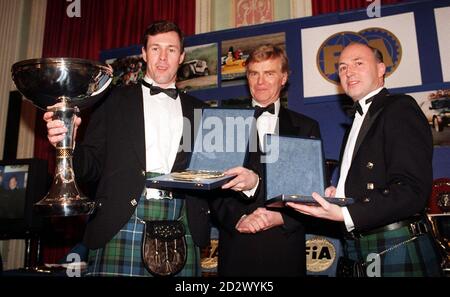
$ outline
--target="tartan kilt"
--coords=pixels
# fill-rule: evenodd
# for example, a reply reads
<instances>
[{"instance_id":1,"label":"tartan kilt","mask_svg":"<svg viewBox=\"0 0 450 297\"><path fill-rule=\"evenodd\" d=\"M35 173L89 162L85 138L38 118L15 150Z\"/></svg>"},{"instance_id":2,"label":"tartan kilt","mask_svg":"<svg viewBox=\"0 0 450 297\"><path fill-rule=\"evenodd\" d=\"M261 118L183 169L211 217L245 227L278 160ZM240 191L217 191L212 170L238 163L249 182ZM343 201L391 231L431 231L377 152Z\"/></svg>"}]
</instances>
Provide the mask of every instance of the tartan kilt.
<instances>
[{"instance_id":1,"label":"tartan kilt","mask_svg":"<svg viewBox=\"0 0 450 297\"><path fill-rule=\"evenodd\" d=\"M380 271L382 277L403 277L442 276L442 271L440 267L440 257L433 239L430 233L418 236L416 239L394 248L394 246L412 238L407 226L395 230L368 235L355 240L346 240L346 249L349 258L356 261L361 260L366 261L367 257L370 253L379 253L390 248L393 248L380 256ZM359 241L358 245L355 241Z\"/></svg>"},{"instance_id":2,"label":"tartan kilt","mask_svg":"<svg viewBox=\"0 0 450 297\"><path fill-rule=\"evenodd\" d=\"M142 243L144 228L144 224L141 220L178 220L180 216L186 231L187 259L184 267L176 276L182 276L184 277L201 275L199 248L194 243L190 231L188 227L185 203L184 199L146 199L144 193L140 199L137 207L130 219L105 247L95 250L90 250L88 257L88 268L85 276L124 276L151 277L153 275L147 271L142 262Z\"/></svg>"}]
</instances>

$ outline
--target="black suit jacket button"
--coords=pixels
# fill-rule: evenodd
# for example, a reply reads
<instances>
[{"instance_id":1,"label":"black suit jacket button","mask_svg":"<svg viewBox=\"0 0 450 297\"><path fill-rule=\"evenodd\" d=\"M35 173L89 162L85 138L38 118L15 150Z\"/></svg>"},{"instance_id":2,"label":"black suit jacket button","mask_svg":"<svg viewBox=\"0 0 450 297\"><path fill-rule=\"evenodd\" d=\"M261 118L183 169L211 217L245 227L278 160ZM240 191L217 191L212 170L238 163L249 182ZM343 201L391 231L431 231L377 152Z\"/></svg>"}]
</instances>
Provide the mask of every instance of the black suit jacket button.
<instances>
[{"instance_id":1,"label":"black suit jacket button","mask_svg":"<svg viewBox=\"0 0 450 297\"><path fill-rule=\"evenodd\" d=\"M370 162L369 161L366 165L366 168L370 169L369 170L373 169L374 165L374 163Z\"/></svg>"},{"instance_id":2,"label":"black suit jacket button","mask_svg":"<svg viewBox=\"0 0 450 297\"><path fill-rule=\"evenodd\" d=\"M370 199L367 197L363 199L363 202L366 203L370 202Z\"/></svg>"}]
</instances>

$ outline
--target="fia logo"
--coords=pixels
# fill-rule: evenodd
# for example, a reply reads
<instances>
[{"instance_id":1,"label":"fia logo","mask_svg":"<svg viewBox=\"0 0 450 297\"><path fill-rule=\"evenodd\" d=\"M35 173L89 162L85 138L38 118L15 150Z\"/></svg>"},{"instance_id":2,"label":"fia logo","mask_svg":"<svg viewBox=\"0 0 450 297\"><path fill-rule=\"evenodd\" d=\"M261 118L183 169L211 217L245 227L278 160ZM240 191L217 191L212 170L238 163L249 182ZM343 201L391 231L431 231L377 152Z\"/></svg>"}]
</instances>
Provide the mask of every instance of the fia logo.
<instances>
[{"instance_id":1,"label":"fia logo","mask_svg":"<svg viewBox=\"0 0 450 297\"><path fill-rule=\"evenodd\" d=\"M307 270L311 272L321 272L326 270L331 267L336 258L336 251L334 245L330 241L325 238L321 237L315 237L306 241L306 254Z\"/></svg>"},{"instance_id":2,"label":"fia logo","mask_svg":"<svg viewBox=\"0 0 450 297\"><path fill-rule=\"evenodd\" d=\"M371 27L358 32L345 31L334 34L325 40L319 48L316 58L317 67L322 76L328 81L337 85L339 84L338 67L338 60L341 52L349 43L362 43L378 49L382 53L384 63L386 66L386 77L392 74L397 68L400 63L402 55L402 49L399 39L392 33L385 29L377 27Z\"/></svg>"}]
</instances>

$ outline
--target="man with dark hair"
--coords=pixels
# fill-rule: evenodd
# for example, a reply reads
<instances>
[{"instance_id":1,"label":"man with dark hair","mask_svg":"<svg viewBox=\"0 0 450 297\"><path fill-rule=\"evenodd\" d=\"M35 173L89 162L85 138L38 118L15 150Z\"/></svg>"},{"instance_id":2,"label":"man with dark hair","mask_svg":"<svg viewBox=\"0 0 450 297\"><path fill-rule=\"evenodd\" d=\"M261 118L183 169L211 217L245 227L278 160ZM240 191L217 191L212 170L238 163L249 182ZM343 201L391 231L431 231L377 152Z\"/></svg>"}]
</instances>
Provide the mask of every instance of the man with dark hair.
<instances>
[{"instance_id":1,"label":"man with dark hair","mask_svg":"<svg viewBox=\"0 0 450 297\"><path fill-rule=\"evenodd\" d=\"M15 175L11 175L8 181L8 189L10 190L14 190L18 189L18 184L17 177Z\"/></svg>"},{"instance_id":2,"label":"man with dark hair","mask_svg":"<svg viewBox=\"0 0 450 297\"><path fill-rule=\"evenodd\" d=\"M347 46L340 55L338 72L343 90L355 103L355 115L352 126L347 138L341 160L340 176L337 187L326 188L325 196L348 197L356 198L356 203L343 208L329 203L316 193L312 194L321 206L309 206L289 203L287 204L302 213L325 219L341 222L347 238L346 245L350 259L362 264L362 269L370 276L440 276L438 255L430 233L430 228L424 217L424 210L431 192L432 180L432 139L429 124L420 108L412 97L402 94L390 94L384 87L384 78L386 67L379 52L364 44L355 43Z\"/></svg>"},{"instance_id":3,"label":"man with dark hair","mask_svg":"<svg viewBox=\"0 0 450 297\"><path fill-rule=\"evenodd\" d=\"M7 190L0 190L4 193L0 193L0 212L3 212L1 217L6 218L22 218L24 213L25 199L25 189L18 187L18 180L17 176L13 174L9 176L7 184Z\"/></svg>"},{"instance_id":4,"label":"man with dark hair","mask_svg":"<svg viewBox=\"0 0 450 297\"><path fill-rule=\"evenodd\" d=\"M255 113L258 138L258 148L256 152L249 151L249 159L245 166L229 170L226 174L239 174L237 178L224 185L222 189L232 189L234 193L225 192L211 202L212 213L217 222L219 230L219 262L218 271L220 276L302 276L306 275L305 236L304 229L296 214L289 209L285 209L281 211L270 211L265 208L264 169L261 158L262 154L259 148L265 134L275 134L319 138L320 134L318 123L312 119L284 108L280 102L280 93L287 83L289 70L287 57L285 51L281 48L270 44L260 46L252 52L246 62L246 73Z\"/></svg>"},{"instance_id":5,"label":"man with dark hair","mask_svg":"<svg viewBox=\"0 0 450 297\"><path fill-rule=\"evenodd\" d=\"M206 246L209 242L208 206L206 201L179 193L146 188L144 183L147 178L187 168L188 152L179 149L183 137L193 137L194 109L203 107L203 103L184 93L179 93L175 87L177 68L184 60L183 35L176 24L165 21L158 21L149 26L144 35L142 51L143 59L148 63L145 77L140 84L121 87L114 89L111 94L93 114L84 141L76 144L74 151L74 167L77 177L83 181L98 181L96 196L98 207L88 223L83 241L90 249L87 275L106 276L151 276L142 263L142 250L144 226L144 221L159 221L168 220L173 223L182 222L186 231L187 259L183 269L178 273L172 272L178 276L200 276L199 246ZM53 145L60 141L67 130L62 123L51 119L52 113L48 112L44 115L48 128L48 138ZM179 246L171 250L167 257L160 257L157 252L162 245L156 241L153 264L167 266L160 269L169 269L163 273L170 273L170 266L173 259L183 247ZM189 120L192 125L185 125L184 119ZM76 127L82 121L78 118L76 122ZM173 224L165 224L170 228Z\"/></svg>"},{"instance_id":6,"label":"man with dark hair","mask_svg":"<svg viewBox=\"0 0 450 297\"><path fill-rule=\"evenodd\" d=\"M142 42L144 49L147 49L148 37L163 33L174 32L178 35L181 53L184 53L184 34L176 24L172 22L168 22L164 20L160 20L162 21L157 21L153 23L145 30L144 35Z\"/></svg>"}]
</instances>

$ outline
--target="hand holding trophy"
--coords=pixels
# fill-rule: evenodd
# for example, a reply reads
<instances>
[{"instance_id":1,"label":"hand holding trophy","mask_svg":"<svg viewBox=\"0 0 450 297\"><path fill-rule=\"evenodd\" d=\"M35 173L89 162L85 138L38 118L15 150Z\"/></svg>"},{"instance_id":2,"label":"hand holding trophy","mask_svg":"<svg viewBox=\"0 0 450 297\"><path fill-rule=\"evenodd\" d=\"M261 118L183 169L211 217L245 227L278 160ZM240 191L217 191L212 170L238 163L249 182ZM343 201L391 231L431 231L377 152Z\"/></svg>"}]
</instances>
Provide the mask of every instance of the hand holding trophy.
<instances>
[{"instance_id":1,"label":"hand holding trophy","mask_svg":"<svg viewBox=\"0 0 450 297\"><path fill-rule=\"evenodd\" d=\"M56 144L56 163L55 176L51 187L47 195L35 205L37 212L44 216L67 216L84 215L92 213L95 208L95 202L91 201L81 193L75 181L75 176L72 163L74 121L75 116L80 110L91 106L100 99L112 81L112 70L107 65L88 60L72 58L45 58L21 61L16 63L12 66L12 77L19 91L38 108L46 110L48 106L58 105L51 109L54 119L62 120L68 131L63 140Z\"/></svg>"}]
</instances>

